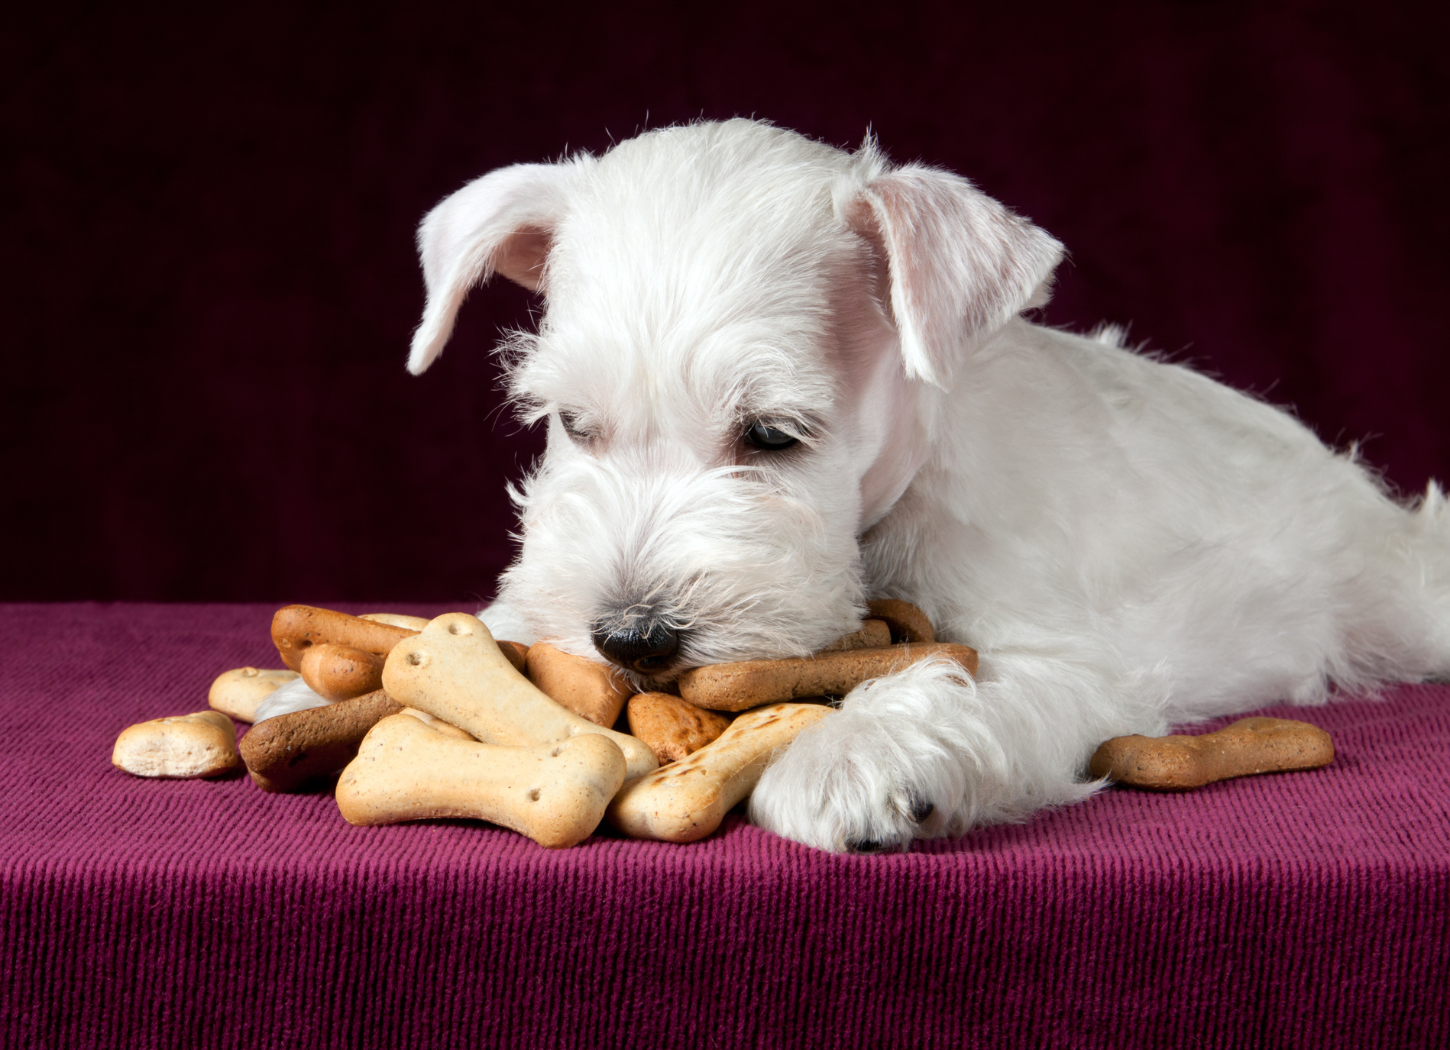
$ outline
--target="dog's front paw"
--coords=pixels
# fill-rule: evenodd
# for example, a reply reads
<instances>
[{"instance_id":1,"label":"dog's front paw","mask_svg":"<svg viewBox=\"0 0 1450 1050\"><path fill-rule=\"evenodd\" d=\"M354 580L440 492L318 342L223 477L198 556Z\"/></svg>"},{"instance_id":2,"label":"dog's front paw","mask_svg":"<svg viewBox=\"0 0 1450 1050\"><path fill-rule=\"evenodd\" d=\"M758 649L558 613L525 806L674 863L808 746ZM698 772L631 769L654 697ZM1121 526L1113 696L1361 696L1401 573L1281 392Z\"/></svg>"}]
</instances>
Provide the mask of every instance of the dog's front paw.
<instances>
[{"instance_id":1,"label":"dog's front paw","mask_svg":"<svg viewBox=\"0 0 1450 1050\"><path fill-rule=\"evenodd\" d=\"M825 850L863 852L908 847L912 839L960 834L990 812L1006 778L1007 758L999 740L984 721L975 684L951 661L931 659L856 688L845 700L840 711L802 733L765 772L750 799L749 816L757 824L790 839Z\"/></svg>"},{"instance_id":2,"label":"dog's front paw","mask_svg":"<svg viewBox=\"0 0 1450 1050\"><path fill-rule=\"evenodd\" d=\"M972 823L986 786L1002 777L1003 751L974 713L975 687L956 664L943 660L928 660L854 689L837 713L803 732L764 773L752 796L748 813L755 823L795 841L830 851L872 852L883 849L906 849L914 838L959 834Z\"/></svg>"},{"instance_id":3,"label":"dog's front paw","mask_svg":"<svg viewBox=\"0 0 1450 1050\"><path fill-rule=\"evenodd\" d=\"M894 741L885 737L877 720L855 717L848 709L824 720L802 733L766 771L751 796L749 814L753 822L787 838L828 851L872 852L883 849L906 848L917 835L932 834L938 809L928 786L913 784Z\"/></svg>"}]
</instances>

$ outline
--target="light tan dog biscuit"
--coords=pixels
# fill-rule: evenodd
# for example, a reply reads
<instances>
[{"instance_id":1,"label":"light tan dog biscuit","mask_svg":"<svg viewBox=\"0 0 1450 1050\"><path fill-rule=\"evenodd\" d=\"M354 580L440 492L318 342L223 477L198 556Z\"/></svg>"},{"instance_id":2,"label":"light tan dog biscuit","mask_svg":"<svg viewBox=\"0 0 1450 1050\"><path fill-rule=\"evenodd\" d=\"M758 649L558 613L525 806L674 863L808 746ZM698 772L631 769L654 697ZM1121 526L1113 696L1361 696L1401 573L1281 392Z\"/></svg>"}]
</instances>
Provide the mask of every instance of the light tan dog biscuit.
<instances>
[{"instance_id":1,"label":"light tan dog biscuit","mask_svg":"<svg viewBox=\"0 0 1450 1050\"><path fill-rule=\"evenodd\" d=\"M846 651L854 649L883 647L891 644L892 639L889 627L883 619L866 619L859 630L845 636L817 651L820 652Z\"/></svg>"},{"instance_id":2,"label":"light tan dog biscuit","mask_svg":"<svg viewBox=\"0 0 1450 1050\"><path fill-rule=\"evenodd\" d=\"M627 716L631 734L646 743L655 754L661 765L682 759L719 737L730 725L731 719L715 712L703 710L673 695L648 691L631 697L628 703Z\"/></svg>"},{"instance_id":3,"label":"light tan dog biscuit","mask_svg":"<svg viewBox=\"0 0 1450 1050\"><path fill-rule=\"evenodd\" d=\"M513 829L547 848L570 847L588 836L599 823L608 804L624 780L626 763L617 745L600 734L582 734L554 744L522 748L477 743L444 736L411 716L397 715L380 721L363 741L356 759L344 770L335 794L342 817L355 825L377 825L409 820L454 817L481 819Z\"/></svg>"},{"instance_id":4,"label":"light tan dog biscuit","mask_svg":"<svg viewBox=\"0 0 1450 1050\"><path fill-rule=\"evenodd\" d=\"M181 716L164 717L130 726L119 734L113 750L112 763L118 768L138 776L162 778L198 778L215 776L235 768L240 763L235 741L235 728L230 718L220 712L210 710Z\"/></svg>"},{"instance_id":5,"label":"light tan dog biscuit","mask_svg":"<svg viewBox=\"0 0 1450 1050\"><path fill-rule=\"evenodd\" d=\"M804 658L750 661L702 666L686 672L677 680L682 698L697 706L711 710L740 711L764 704L814 696L844 695L862 682L893 673L931 655L947 656L974 676L977 669L977 653L968 646L947 643L893 645L888 647L831 652Z\"/></svg>"},{"instance_id":6,"label":"light tan dog biscuit","mask_svg":"<svg viewBox=\"0 0 1450 1050\"><path fill-rule=\"evenodd\" d=\"M562 706L580 716L607 728L615 724L626 702L636 691L611 665L598 662L560 650L549 642L538 642L527 650L526 674L530 681L543 692Z\"/></svg>"},{"instance_id":7,"label":"light tan dog biscuit","mask_svg":"<svg viewBox=\"0 0 1450 1050\"><path fill-rule=\"evenodd\" d=\"M368 620L415 631L419 631L429 623L428 618L405 614L382 612L360 614L358 618Z\"/></svg>"},{"instance_id":8,"label":"light tan dog biscuit","mask_svg":"<svg viewBox=\"0 0 1450 1050\"><path fill-rule=\"evenodd\" d=\"M301 605L291 605L278 610L274 615L271 631L273 640L284 663L293 670L301 671L301 658L305 650L311 646L329 642L346 646L379 656L385 656L399 640L416 635L416 631L354 616L337 611Z\"/></svg>"},{"instance_id":9,"label":"light tan dog biscuit","mask_svg":"<svg viewBox=\"0 0 1450 1050\"><path fill-rule=\"evenodd\" d=\"M364 651L335 643L326 642L313 645L303 650L300 663L300 674L310 689L330 701L335 702L352 699L381 689L384 658Z\"/></svg>"},{"instance_id":10,"label":"light tan dog biscuit","mask_svg":"<svg viewBox=\"0 0 1450 1050\"><path fill-rule=\"evenodd\" d=\"M393 613L368 613L359 615L360 619L370 620L415 631L421 631L430 621L424 617ZM522 673L525 669L526 655L529 647L517 642L495 639L496 643L518 670Z\"/></svg>"},{"instance_id":11,"label":"light tan dog biscuit","mask_svg":"<svg viewBox=\"0 0 1450 1050\"><path fill-rule=\"evenodd\" d=\"M416 718L435 731L444 735L466 740L474 740L472 736L464 730L415 708L405 707L399 713Z\"/></svg>"},{"instance_id":12,"label":"light tan dog biscuit","mask_svg":"<svg viewBox=\"0 0 1450 1050\"><path fill-rule=\"evenodd\" d=\"M936 640L934 627L923 611L913 604L896 599L879 599L868 602L870 615L887 622L893 642L931 643Z\"/></svg>"},{"instance_id":13,"label":"light tan dog biscuit","mask_svg":"<svg viewBox=\"0 0 1450 1050\"><path fill-rule=\"evenodd\" d=\"M299 677L298 672L291 670L260 670L250 666L225 672L217 677L210 688L208 699L209 707L239 721L250 723L254 721L256 709L264 699L281 686Z\"/></svg>"},{"instance_id":14,"label":"light tan dog biscuit","mask_svg":"<svg viewBox=\"0 0 1450 1050\"><path fill-rule=\"evenodd\" d=\"M1214 732L1195 736L1183 735L1153 738L1136 735L1114 738L1100 746L1089 762L1089 774L1137 787L1168 791L1188 790L1224 779L1268 772L1316 769L1333 761L1334 747L1328 733L1306 722L1251 716Z\"/></svg>"},{"instance_id":15,"label":"light tan dog biscuit","mask_svg":"<svg viewBox=\"0 0 1450 1050\"><path fill-rule=\"evenodd\" d=\"M636 738L596 725L557 704L518 672L494 642L486 626L474 616L454 612L434 619L424 631L399 643L388 656L383 677L385 690L395 699L462 728L480 741L509 746L526 746L557 743L583 733L600 734L613 741L625 755L630 777L640 776L658 767L653 751Z\"/></svg>"},{"instance_id":16,"label":"light tan dog biscuit","mask_svg":"<svg viewBox=\"0 0 1450 1050\"><path fill-rule=\"evenodd\" d=\"M789 744L801 731L833 713L826 705L779 703L739 715L717 739L679 761L625 785L608 809L609 822L631 837L685 843L701 839L716 830L730 809L749 795L777 750Z\"/></svg>"},{"instance_id":17,"label":"light tan dog biscuit","mask_svg":"<svg viewBox=\"0 0 1450 1050\"><path fill-rule=\"evenodd\" d=\"M362 613L359 618L378 622L415 631L421 631L430 621L424 617L393 613ZM524 673L526 656L529 647L517 642L496 639L496 643L518 670Z\"/></svg>"}]
</instances>

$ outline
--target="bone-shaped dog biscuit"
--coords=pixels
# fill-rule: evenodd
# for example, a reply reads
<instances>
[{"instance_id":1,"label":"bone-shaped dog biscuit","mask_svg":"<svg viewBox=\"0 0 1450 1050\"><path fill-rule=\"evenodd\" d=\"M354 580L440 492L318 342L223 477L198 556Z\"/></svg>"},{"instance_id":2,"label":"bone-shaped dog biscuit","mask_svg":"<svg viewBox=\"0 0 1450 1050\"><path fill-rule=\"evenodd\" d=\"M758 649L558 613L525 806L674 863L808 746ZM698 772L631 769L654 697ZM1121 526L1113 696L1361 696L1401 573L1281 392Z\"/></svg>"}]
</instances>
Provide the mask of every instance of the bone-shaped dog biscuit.
<instances>
[{"instance_id":1,"label":"bone-shaped dog biscuit","mask_svg":"<svg viewBox=\"0 0 1450 1050\"><path fill-rule=\"evenodd\" d=\"M329 701L336 702L352 699L381 689L381 680L384 657L332 642L323 642L303 649L300 661L300 673L309 688Z\"/></svg>"},{"instance_id":2,"label":"bone-shaped dog biscuit","mask_svg":"<svg viewBox=\"0 0 1450 1050\"><path fill-rule=\"evenodd\" d=\"M430 622L428 618L404 614L380 612L360 614L359 619L369 620L415 631L421 631ZM529 647L517 642L496 639L496 643L519 671L524 672L526 655Z\"/></svg>"},{"instance_id":3,"label":"bone-shaped dog biscuit","mask_svg":"<svg viewBox=\"0 0 1450 1050\"><path fill-rule=\"evenodd\" d=\"M218 711L209 710L182 716L163 717L127 727L118 736L113 751L112 762L117 767L136 776L162 778L200 778L218 775L236 767L239 761L235 741L235 728L230 718Z\"/></svg>"},{"instance_id":4,"label":"bone-shaped dog biscuit","mask_svg":"<svg viewBox=\"0 0 1450 1050\"><path fill-rule=\"evenodd\" d=\"M521 675L494 642L486 626L474 616L454 612L434 619L424 631L397 644L388 656L383 673L384 689L396 700L458 726L480 740L498 745L525 746L556 743L584 733L604 735L624 753L630 778L640 776L658 767L653 751L637 739L594 724L559 705Z\"/></svg>"},{"instance_id":5,"label":"bone-shaped dog biscuit","mask_svg":"<svg viewBox=\"0 0 1450 1050\"><path fill-rule=\"evenodd\" d=\"M1089 774L1138 787L1168 791L1188 790L1224 779L1267 772L1317 769L1334 759L1334 747L1328 733L1306 722L1251 716L1209 734L1152 738L1136 735L1114 738L1100 746L1089 762Z\"/></svg>"},{"instance_id":6,"label":"bone-shaped dog biscuit","mask_svg":"<svg viewBox=\"0 0 1450 1050\"><path fill-rule=\"evenodd\" d=\"M750 794L776 751L790 743L803 730L834 712L823 704L780 704L762 707L738 716L717 739L677 762L625 785L608 809L609 822L631 837L684 843L695 841L714 832L730 809Z\"/></svg>"},{"instance_id":7,"label":"bone-shaped dog biscuit","mask_svg":"<svg viewBox=\"0 0 1450 1050\"><path fill-rule=\"evenodd\" d=\"M380 624L391 624L395 627L405 627L411 631L419 631L428 626L428 618L424 616L410 616L400 612L365 612L357 619L375 619ZM503 652L503 656L509 657L509 663L523 671L523 660L528 657L529 647L515 641L504 641L494 638L494 642ZM441 725L448 725L446 721Z\"/></svg>"},{"instance_id":8,"label":"bone-shaped dog biscuit","mask_svg":"<svg viewBox=\"0 0 1450 1050\"><path fill-rule=\"evenodd\" d=\"M474 740L472 736L462 729L415 708L404 707L400 713L417 719L430 728L444 735L466 740Z\"/></svg>"},{"instance_id":9,"label":"bone-shaped dog biscuit","mask_svg":"<svg viewBox=\"0 0 1450 1050\"><path fill-rule=\"evenodd\" d=\"M381 720L364 739L357 756L344 770L335 793L342 816L354 825L374 825L429 818L458 817L485 820L518 831L548 849L576 845L594 830L624 779L627 764L617 745L600 734L583 734L552 744L524 748L506 747L461 740L435 732L415 718L400 714Z\"/></svg>"},{"instance_id":10,"label":"bone-shaped dog biscuit","mask_svg":"<svg viewBox=\"0 0 1450 1050\"><path fill-rule=\"evenodd\" d=\"M570 711L598 725L608 728L615 724L626 701L636 691L611 666L566 652L547 642L537 642L527 650L526 670L527 678L545 694Z\"/></svg>"},{"instance_id":11,"label":"bone-shaped dog biscuit","mask_svg":"<svg viewBox=\"0 0 1450 1050\"><path fill-rule=\"evenodd\" d=\"M418 617L407 617L397 614L373 613L361 618L333 610L301 605L291 605L278 610L274 615L271 634L280 655L289 668L300 671L302 657L308 648L325 643L338 644L384 658L397 641L417 634L419 629L410 624L430 622ZM524 671L527 646L511 641L497 641L497 645L520 672Z\"/></svg>"},{"instance_id":12,"label":"bone-shaped dog biscuit","mask_svg":"<svg viewBox=\"0 0 1450 1050\"><path fill-rule=\"evenodd\" d=\"M421 631L430 622L427 618L404 614L379 612L360 614L359 619L369 620L415 631ZM521 673L525 671L527 654L529 647L517 642L496 639L495 642L510 661ZM448 725L440 721L439 725Z\"/></svg>"},{"instance_id":13,"label":"bone-shaped dog biscuit","mask_svg":"<svg viewBox=\"0 0 1450 1050\"><path fill-rule=\"evenodd\" d=\"M211 708L242 722L253 722L258 705L279 687L297 678L298 672L291 670L260 670L251 666L224 672L215 679L209 691L208 702Z\"/></svg>"},{"instance_id":14,"label":"bone-shaped dog biscuit","mask_svg":"<svg viewBox=\"0 0 1450 1050\"><path fill-rule=\"evenodd\" d=\"M681 696L695 706L712 710L739 711L769 703L822 695L844 695L861 683L900 670L932 655L944 656L960 664L970 675L977 673L977 653L968 646L950 643L892 645L882 648L827 652L812 657L717 664L694 668L680 676L678 684Z\"/></svg>"}]
</instances>

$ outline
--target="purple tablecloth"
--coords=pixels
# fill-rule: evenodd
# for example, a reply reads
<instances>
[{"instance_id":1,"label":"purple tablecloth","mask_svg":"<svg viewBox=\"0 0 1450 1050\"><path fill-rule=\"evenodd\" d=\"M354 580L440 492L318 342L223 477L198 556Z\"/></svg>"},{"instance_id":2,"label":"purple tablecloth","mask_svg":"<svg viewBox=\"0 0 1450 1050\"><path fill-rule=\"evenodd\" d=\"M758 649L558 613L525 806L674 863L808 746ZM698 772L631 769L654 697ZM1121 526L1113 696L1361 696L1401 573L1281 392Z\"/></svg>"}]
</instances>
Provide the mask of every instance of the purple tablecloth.
<instances>
[{"instance_id":1,"label":"purple tablecloth","mask_svg":"<svg viewBox=\"0 0 1450 1050\"><path fill-rule=\"evenodd\" d=\"M86 605L0 605L0 1046L12 1047L893 1046L930 1047L1447 1046L1450 1031L1450 687L1399 687L1382 700L1269 711L1318 723L1333 734L1339 757L1327 770L1232 781L1180 796L1110 790L1082 805L899 855L836 857L785 842L732 817L716 837L685 847L596 836L574 849L550 853L505 830L459 821L358 830L342 821L329 794L266 795L241 776L213 782L145 781L109 766L115 733L132 722L204 708L209 679L230 666L277 666L265 634L270 607Z\"/></svg>"}]
</instances>

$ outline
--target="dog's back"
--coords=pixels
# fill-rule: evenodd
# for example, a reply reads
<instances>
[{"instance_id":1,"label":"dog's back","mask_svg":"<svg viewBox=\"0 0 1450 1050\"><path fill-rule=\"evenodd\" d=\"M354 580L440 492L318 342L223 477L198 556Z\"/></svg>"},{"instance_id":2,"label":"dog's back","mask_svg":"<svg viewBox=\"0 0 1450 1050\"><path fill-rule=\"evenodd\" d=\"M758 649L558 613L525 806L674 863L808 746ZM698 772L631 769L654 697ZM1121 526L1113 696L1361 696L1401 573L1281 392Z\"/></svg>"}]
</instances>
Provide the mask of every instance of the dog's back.
<instances>
[{"instance_id":1,"label":"dog's back","mask_svg":"<svg viewBox=\"0 0 1450 1050\"><path fill-rule=\"evenodd\" d=\"M944 622L947 631L991 651L1021 648L1049 652L1073 639L1090 645L1160 696L1163 724L1238 710L1275 699L1322 701L1332 682L1357 690L1384 679L1418 679L1450 669L1450 528L1435 486L1412 513L1395 503L1351 453L1335 454L1287 413L1187 369L1118 347L1113 339L1085 338L1016 321L972 363L944 405L947 454L926 466L897 509L866 538L885 590L917 594ZM942 547L925 559L900 549L919 542L922 518L932 520ZM965 474L959 463L981 464Z\"/></svg>"}]
</instances>

